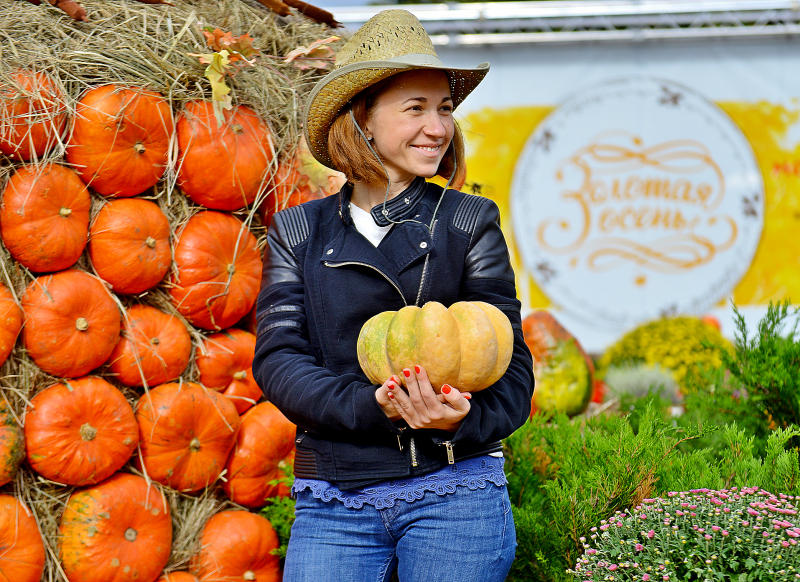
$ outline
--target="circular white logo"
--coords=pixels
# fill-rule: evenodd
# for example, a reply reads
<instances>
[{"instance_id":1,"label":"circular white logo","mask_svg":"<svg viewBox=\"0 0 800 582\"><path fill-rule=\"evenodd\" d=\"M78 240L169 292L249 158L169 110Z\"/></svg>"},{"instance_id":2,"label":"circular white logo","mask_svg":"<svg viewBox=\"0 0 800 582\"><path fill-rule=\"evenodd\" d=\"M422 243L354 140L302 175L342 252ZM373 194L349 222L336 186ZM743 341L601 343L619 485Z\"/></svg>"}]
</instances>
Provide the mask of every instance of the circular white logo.
<instances>
[{"instance_id":1,"label":"circular white logo","mask_svg":"<svg viewBox=\"0 0 800 582\"><path fill-rule=\"evenodd\" d=\"M638 77L607 82L571 98L547 117L530 137L516 165L511 191L511 211L516 242L527 270L556 306L594 325L626 327L664 314L705 312L728 294L747 270L760 238L763 222L763 182L748 141L722 110L696 93L670 81Z\"/></svg>"}]
</instances>

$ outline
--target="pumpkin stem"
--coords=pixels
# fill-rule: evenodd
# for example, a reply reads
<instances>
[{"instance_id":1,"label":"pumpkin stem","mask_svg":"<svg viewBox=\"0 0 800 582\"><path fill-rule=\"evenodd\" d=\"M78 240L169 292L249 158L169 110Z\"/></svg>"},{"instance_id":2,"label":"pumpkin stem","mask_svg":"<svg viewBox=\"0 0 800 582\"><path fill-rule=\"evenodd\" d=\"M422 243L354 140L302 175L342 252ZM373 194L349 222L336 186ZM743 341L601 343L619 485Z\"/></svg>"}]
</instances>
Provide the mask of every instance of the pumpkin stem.
<instances>
[{"instance_id":1,"label":"pumpkin stem","mask_svg":"<svg viewBox=\"0 0 800 582\"><path fill-rule=\"evenodd\" d=\"M159 338L157 337L153 337L152 339L151 337L150 343L154 345L158 345L160 342Z\"/></svg>"},{"instance_id":2,"label":"pumpkin stem","mask_svg":"<svg viewBox=\"0 0 800 582\"><path fill-rule=\"evenodd\" d=\"M96 428L92 426L88 423L84 423L80 428L79 432L83 441L89 441L93 440L96 436L98 432Z\"/></svg>"},{"instance_id":3,"label":"pumpkin stem","mask_svg":"<svg viewBox=\"0 0 800 582\"><path fill-rule=\"evenodd\" d=\"M145 240L145 245L149 247L150 248L155 248L156 244L157 241L152 237L148 236Z\"/></svg>"},{"instance_id":4,"label":"pumpkin stem","mask_svg":"<svg viewBox=\"0 0 800 582\"><path fill-rule=\"evenodd\" d=\"M247 570L243 575L243 579L249 581L253 581L257 579L255 573L251 570Z\"/></svg>"},{"instance_id":5,"label":"pumpkin stem","mask_svg":"<svg viewBox=\"0 0 800 582\"><path fill-rule=\"evenodd\" d=\"M134 151L135 151L139 154L143 154L146 150L146 148L141 142L137 142L133 147Z\"/></svg>"},{"instance_id":6,"label":"pumpkin stem","mask_svg":"<svg viewBox=\"0 0 800 582\"><path fill-rule=\"evenodd\" d=\"M189 446L190 450L195 451L195 452L201 449L201 444L198 438L194 437L191 441Z\"/></svg>"},{"instance_id":7,"label":"pumpkin stem","mask_svg":"<svg viewBox=\"0 0 800 582\"><path fill-rule=\"evenodd\" d=\"M81 331L85 331L89 328L89 324L88 320L83 317L78 317L76 320L75 325L77 330Z\"/></svg>"},{"instance_id":8,"label":"pumpkin stem","mask_svg":"<svg viewBox=\"0 0 800 582\"><path fill-rule=\"evenodd\" d=\"M242 134L243 132L243 126L240 124L232 124L230 127L232 132L235 134Z\"/></svg>"},{"instance_id":9,"label":"pumpkin stem","mask_svg":"<svg viewBox=\"0 0 800 582\"><path fill-rule=\"evenodd\" d=\"M247 376L247 372L245 370L241 370L235 373L234 372L233 378L236 380L243 380L248 377Z\"/></svg>"},{"instance_id":10,"label":"pumpkin stem","mask_svg":"<svg viewBox=\"0 0 800 582\"><path fill-rule=\"evenodd\" d=\"M62 217L69 217L73 211L69 208L65 207L61 207L59 211L59 215Z\"/></svg>"},{"instance_id":11,"label":"pumpkin stem","mask_svg":"<svg viewBox=\"0 0 800 582\"><path fill-rule=\"evenodd\" d=\"M236 268L235 264L231 263L232 264L228 264L227 268L227 272L231 275L235 274Z\"/></svg>"},{"instance_id":12,"label":"pumpkin stem","mask_svg":"<svg viewBox=\"0 0 800 582\"><path fill-rule=\"evenodd\" d=\"M136 540L137 536L137 532L134 528L130 527L125 530L124 536L126 540L132 542Z\"/></svg>"}]
</instances>

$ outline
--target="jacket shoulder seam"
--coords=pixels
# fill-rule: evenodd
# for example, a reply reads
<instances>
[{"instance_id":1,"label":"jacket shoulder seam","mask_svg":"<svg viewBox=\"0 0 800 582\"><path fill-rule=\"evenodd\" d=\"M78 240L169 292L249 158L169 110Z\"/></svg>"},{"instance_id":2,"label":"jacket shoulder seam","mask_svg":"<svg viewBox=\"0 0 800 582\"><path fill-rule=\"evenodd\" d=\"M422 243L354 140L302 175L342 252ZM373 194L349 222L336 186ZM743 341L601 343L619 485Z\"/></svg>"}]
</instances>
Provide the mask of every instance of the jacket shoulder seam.
<instances>
[{"instance_id":1,"label":"jacket shoulder seam","mask_svg":"<svg viewBox=\"0 0 800 582\"><path fill-rule=\"evenodd\" d=\"M283 210L275 215L274 219L279 220L285 231L286 239L291 247L295 247L307 240L310 234L310 228L304 207L298 205Z\"/></svg>"},{"instance_id":2,"label":"jacket shoulder seam","mask_svg":"<svg viewBox=\"0 0 800 582\"><path fill-rule=\"evenodd\" d=\"M452 223L455 228L465 233L471 238L474 234L480 213L487 199L477 195L462 193L463 196L456 209L453 216Z\"/></svg>"}]
</instances>

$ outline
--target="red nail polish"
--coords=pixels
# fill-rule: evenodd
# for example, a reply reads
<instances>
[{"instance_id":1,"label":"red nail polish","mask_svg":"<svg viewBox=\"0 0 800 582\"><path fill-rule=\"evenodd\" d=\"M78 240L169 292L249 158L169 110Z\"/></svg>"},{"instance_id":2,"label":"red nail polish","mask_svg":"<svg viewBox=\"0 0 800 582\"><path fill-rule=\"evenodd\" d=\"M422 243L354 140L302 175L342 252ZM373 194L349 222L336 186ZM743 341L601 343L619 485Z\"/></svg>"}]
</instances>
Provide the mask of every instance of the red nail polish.
<instances>
[{"instance_id":1,"label":"red nail polish","mask_svg":"<svg viewBox=\"0 0 800 582\"><path fill-rule=\"evenodd\" d=\"M411 374L411 372L409 369L405 369L404 368L403 373L406 378L409 378Z\"/></svg>"},{"instance_id":2,"label":"red nail polish","mask_svg":"<svg viewBox=\"0 0 800 582\"><path fill-rule=\"evenodd\" d=\"M390 399L394 399L395 397L394 393L389 391L388 396Z\"/></svg>"},{"instance_id":3,"label":"red nail polish","mask_svg":"<svg viewBox=\"0 0 800 582\"><path fill-rule=\"evenodd\" d=\"M468 400L470 400L472 398L471 394L467 392L468 393L463 393L464 398Z\"/></svg>"},{"instance_id":4,"label":"red nail polish","mask_svg":"<svg viewBox=\"0 0 800 582\"><path fill-rule=\"evenodd\" d=\"M414 369L417 374L419 374L421 373L421 369L417 364L416 366L415 364Z\"/></svg>"},{"instance_id":5,"label":"red nail polish","mask_svg":"<svg viewBox=\"0 0 800 582\"><path fill-rule=\"evenodd\" d=\"M390 382L390 383L387 384L387 390L391 392L392 390L396 389L396 385L395 384Z\"/></svg>"},{"instance_id":6,"label":"red nail polish","mask_svg":"<svg viewBox=\"0 0 800 582\"><path fill-rule=\"evenodd\" d=\"M445 394L449 394L451 390L451 387L448 385L446 384L442 386L441 391L441 392Z\"/></svg>"}]
</instances>

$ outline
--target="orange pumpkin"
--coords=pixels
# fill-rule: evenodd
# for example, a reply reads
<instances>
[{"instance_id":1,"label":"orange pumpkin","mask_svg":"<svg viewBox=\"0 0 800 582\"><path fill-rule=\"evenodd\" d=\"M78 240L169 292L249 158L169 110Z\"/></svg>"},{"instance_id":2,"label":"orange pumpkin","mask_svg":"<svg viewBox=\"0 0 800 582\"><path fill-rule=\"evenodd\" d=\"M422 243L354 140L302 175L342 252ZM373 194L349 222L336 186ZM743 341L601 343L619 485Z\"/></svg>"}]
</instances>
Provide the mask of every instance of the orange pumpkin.
<instances>
[{"instance_id":1,"label":"orange pumpkin","mask_svg":"<svg viewBox=\"0 0 800 582\"><path fill-rule=\"evenodd\" d=\"M269 167L273 157L273 147L270 130L252 109L242 105L224 113L225 122L219 125L215 116L212 103L208 101L192 101L187 103L177 122L177 136L179 149L178 184L185 194L196 203L212 209L223 210L236 210L253 203L258 193L266 188Z\"/></svg>"},{"instance_id":2,"label":"orange pumpkin","mask_svg":"<svg viewBox=\"0 0 800 582\"><path fill-rule=\"evenodd\" d=\"M63 93L47 73L19 70L11 73L11 83L0 86L0 151L14 159L26 161L35 157L41 158L55 146L65 127L67 118L66 107L63 102Z\"/></svg>"},{"instance_id":3,"label":"orange pumpkin","mask_svg":"<svg viewBox=\"0 0 800 582\"><path fill-rule=\"evenodd\" d=\"M68 162L75 167L83 180L97 192L106 196L128 197L141 193L156 184L166 169L173 126L171 106L158 92L112 84L106 84L87 91L77 103L71 136L66 153Z\"/></svg>"},{"instance_id":4,"label":"orange pumpkin","mask_svg":"<svg viewBox=\"0 0 800 582\"><path fill-rule=\"evenodd\" d=\"M10 178L3 194L2 206L0 210L0 226L3 242L13 257L30 270L36 272L51 272L70 268L80 257L87 243L91 197L86 187L74 171L57 164L21 166Z\"/></svg>"},{"instance_id":5,"label":"orange pumpkin","mask_svg":"<svg viewBox=\"0 0 800 582\"><path fill-rule=\"evenodd\" d=\"M272 180L272 186L267 196L261 204L260 209L263 223L269 226L273 213L315 199L322 198L324 195L322 191L312 188L311 180L309 176L300 172L296 167L296 163L290 161L279 163Z\"/></svg>"},{"instance_id":6,"label":"orange pumpkin","mask_svg":"<svg viewBox=\"0 0 800 582\"><path fill-rule=\"evenodd\" d=\"M95 270L100 277L109 283L115 292L125 294L136 294L155 287L166 274L171 264L170 227L168 220L156 203L139 198L132 198L111 201L105 204L97 214L89 230L89 256Z\"/></svg>"},{"instance_id":7,"label":"orange pumpkin","mask_svg":"<svg viewBox=\"0 0 800 582\"><path fill-rule=\"evenodd\" d=\"M199 380L205 387L221 392L231 400L241 415L263 396L261 389L253 378L251 369L254 356L256 337L251 333L240 329L232 328L226 331L208 336L203 343L203 350L198 353L195 360L199 371Z\"/></svg>"},{"instance_id":8,"label":"orange pumpkin","mask_svg":"<svg viewBox=\"0 0 800 582\"><path fill-rule=\"evenodd\" d=\"M8 287L0 283L0 366L4 363L14 348L17 338L22 327L23 319L23 313Z\"/></svg>"},{"instance_id":9,"label":"orange pumpkin","mask_svg":"<svg viewBox=\"0 0 800 582\"><path fill-rule=\"evenodd\" d=\"M180 313L196 326L207 330L220 330L232 326L246 315L254 305L259 291L262 265L255 238L246 225L231 215L218 212L203 211L190 218L179 233L174 252L175 271L170 288L171 299Z\"/></svg>"},{"instance_id":10,"label":"orange pumpkin","mask_svg":"<svg viewBox=\"0 0 800 582\"><path fill-rule=\"evenodd\" d=\"M159 582L199 582L198 578L190 573L181 571L176 571L165 574L156 581Z\"/></svg>"},{"instance_id":11,"label":"orange pumpkin","mask_svg":"<svg viewBox=\"0 0 800 582\"><path fill-rule=\"evenodd\" d=\"M185 325L175 316L148 305L134 305L128 309L123 326L123 334L109 358L109 366L119 382L128 386L152 386L173 380L181 375L191 359L191 338Z\"/></svg>"},{"instance_id":12,"label":"orange pumpkin","mask_svg":"<svg viewBox=\"0 0 800 582\"><path fill-rule=\"evenodd\" d=\"M253 508L263 507L268 498L281 494L289 494L285 487L280 492L278 485L273 482L284 476L283 468L287 465L287 458L293 457L296 426L292 423L270 402L261 402L243 415L241 426L234 449L227 462L227 479L224 484L225 491L231 500L238 504Z\"/></svg>"},{"instance_id":13,"label":"orange pumpkin","mask_svg":"<svg viewBox=\"0 0 800 582\"><path fill-rule=\"evenodd\" d=\"M106 361L113 350L120 334L120 313L116 303L100 280L82 271L70 270L36 278L27 288L22 299L22 307L25 314L25 322L22 335L24 346L35 363L44 371L55 376L68 377L83 376Z\"/></svg>"},{"instance_id":14,"label":"orange pumpkin","mask_svg":"<svg viewBox=\"0 0 800 582\"><path fill-rule=\"evenodd\" d=\"M43 574L45 562L45 551L43 541L35 519L26 506L16 498L10 495L0 495L0 553L0 582L39 582Z\"/></svg>"},{"instance_id":15,"label":"orange pumpkin","mask_svg":"<svg viewBox=\"0 0 800 582\"><path fill-rule=\"evenodd\" d=\"M192 571L196 573L201 582L225 582L233 580L240 580L262 582L280 582L282 577L278 556L272 553L279 545L277 536L269 521L260 515L246 511L226 510L215 514L207 521L201 533L200 540L201 549L192 559Z\"/></svg>"},{"instance_id":16,"label":"orange pumpkin","mask_svg":"<svg viewBox=\"0 0 800 582\"><path fill-rule=\"evenodd\" d=\"M26 414L24 427L28 462L35 471L50 480L64 484L78 486L95 484L109 477L124 465L135 450L138 443L138 427L131 406L119 390L100 377L86 377L63 383L56 383L39 392L32 398Z\"/></svg>"},{"instance_id":17,"label":"orange pumpkin","mask_svg":"<svg viewBox=\"0 0 800 582\"><path fill-rule=\"evenodd\" d=\"M21 463L25 456L25 444L23 432L15 416L4 399L0 399L0 486L7 484L14 478Z\"/></svg>"},{"instance_id":18,"label":"orange pumpkin","mask_svg":"<svg viewBox=\"0 0 800 582\"><path fill-rule=\"evenodd\" d=\"M172 540L172 526L169 508L165 498L155 485L147 483L144 478L129 473L117 473L108 479L94 486L74 491L67 501L59 526L59 555L65 574L70 582L152 582L158 577L169 559Z\"/></svg>"},{"instance_id":19,"label":"orange pumpkin","mask_svg":"<svg viewBox=\"0 0 800 582\"><path fill-rule=\"evenodd\" d=\"M141 460L143 467L151 479L183 492L196 492L215 482L223 470L227 457L234 445L240 425L240 418L234 406L227 398L196 383L187 382L162 384L152 389L140 398L136 411L136 417L139 425Z\"/></svg>"}]
</instances>

